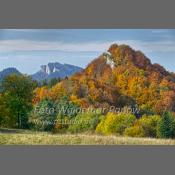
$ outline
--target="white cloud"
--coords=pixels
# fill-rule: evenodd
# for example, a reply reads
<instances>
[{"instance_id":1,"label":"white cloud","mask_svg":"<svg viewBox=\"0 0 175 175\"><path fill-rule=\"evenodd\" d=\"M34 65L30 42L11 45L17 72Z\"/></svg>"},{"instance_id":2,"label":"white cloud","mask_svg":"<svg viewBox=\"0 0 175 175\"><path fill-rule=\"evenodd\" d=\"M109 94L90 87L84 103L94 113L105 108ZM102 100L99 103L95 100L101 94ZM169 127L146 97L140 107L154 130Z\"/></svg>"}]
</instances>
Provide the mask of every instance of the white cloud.
<instances>
[{"instance_id":1,"label":"white cloud","mask_svg":"<svg viewBox=\"0 0 175 175\"><path fill-rule=\"evenodd\" d=\"M62 51L84 51L102 51L107 49L105 48L108 48L111 43L112 42L103 42L105 43L100 42L96 42L78 43L73 43L55 42L51 42L43 41L45 42L40 41L22 40L1 40L0 43L0 52L20 51L33 51L42 50L46 50L57 51L55 50Z\"/></svg>"},{"instance_id":2,"label":"white cloud","mask_svg":"<svg viewBox=\"0 0 175 175\"><path fill-rule=\"evenodd\" d=\"M107 41L103 42L101 41L93 42L75 43L71 43L47 41L41 41L21 40L0 40L0 53L4 52L23 51L42 51L46 50L55 51L64 51L77 52L86 51L88 52L92 51L103 52L107 50L111 44L115 43L120 44L125 44L129 45L135 49L140 50L144 52L175 52L175 41L168 40L158 41L150 41L148 42L136 40L123 40Z\"/></svg>"}]
</instances>

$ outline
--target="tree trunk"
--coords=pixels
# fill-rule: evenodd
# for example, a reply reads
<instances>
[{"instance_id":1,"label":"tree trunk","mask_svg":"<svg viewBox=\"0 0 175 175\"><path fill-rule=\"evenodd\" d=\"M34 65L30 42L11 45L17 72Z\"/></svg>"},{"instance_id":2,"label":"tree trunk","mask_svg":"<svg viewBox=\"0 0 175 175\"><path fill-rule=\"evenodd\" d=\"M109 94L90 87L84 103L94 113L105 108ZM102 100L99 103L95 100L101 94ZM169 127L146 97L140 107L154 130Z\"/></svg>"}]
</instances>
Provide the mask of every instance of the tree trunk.
<instances>
[{"instance_id":1,"label":"tree trunk","mask_svg":"<svg viewBox=\"0 0 175 175\"><path fill-rule=\"evenodd\" d=\"M18 111L17 121L18 119L18 128L20 128L20 116Z\"/></svg>"}]
</instances>

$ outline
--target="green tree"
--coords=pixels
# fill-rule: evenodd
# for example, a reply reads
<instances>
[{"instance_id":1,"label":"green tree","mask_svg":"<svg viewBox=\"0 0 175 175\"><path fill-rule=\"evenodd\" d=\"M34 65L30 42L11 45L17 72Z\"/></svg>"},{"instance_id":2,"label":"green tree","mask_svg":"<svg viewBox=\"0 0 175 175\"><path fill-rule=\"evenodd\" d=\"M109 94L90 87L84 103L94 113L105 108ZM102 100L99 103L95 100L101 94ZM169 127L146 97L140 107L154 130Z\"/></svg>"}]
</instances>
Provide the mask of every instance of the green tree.
<instances>
[{"instance_id":1,"label":"green tree","mask_svg":"<svg viewBox=\"0 0 175 175\"><path fill-rule=\"evenodd\" d=\"M14 120L15 123L13 125L16 127L17 124L18 128L26 128L27 126L28 117L28 113L32 110L32 106L33 92L35 85L30 77L23 75L17 75L13 74L8 76L3 80L2 85L2 95L4 100L5 108L8 109L10 114Z\"/></svg>"},{"instance_id":2,"label":"green tree","mask_svg":"<svg viewBox=\"0 0 175 175\"><path fill-rule=\"evenodd\" d=\"M79 111L79 109L80 109L78 105L74 103L69 100L69 97L65 96L63 97L57 102L56 109L58 114L62 119L66 116L70 118L75 117Z\"/></svg>"},{"instance_id":3,"label":"green tree","mask_svg":"<svg viewBox=\"0 0 175 175\"><path fill-rule=\"evenodd\" d=\"M11 114L9 110L6 106L6 103L2 94L0 94L0 127L13 127L13 124L16 122L14 122L15 120L13 116Z\"/></svg>"},{"instance_id":4,"label":"green tree","mask_svg":"<svg viewBox=\"0 0 175 175\"><path fill-rule=\"evenodd\" d=\"M173 138L175 135L175 120L170 112L165 112L162 117L159 123L158 122L157 132L157 136L160 138Z\"/></svg>"},{"instance_id":5,"label":"green tree","mask_svg":"<svg viewBox=\"0 0 175 175\"><path fill-rule=\"evenodd\" d=\"M78 113L80 109L80 107L76 104L74 102L70 101L68 96L63 96L58 102L57 100L56 107L56 113L57 115L55 124L54 129L53 131L56 132L64 132L68 129L69 125L69 122L75 118L75 117Z\"/></svg>"},{"instance_id":6,"label":"green tree","mask_svg":"<svg viewBox=\"0 0 175 175\"><path fill-rule=\"evenodd\" d=\"M31 128L42 131L51 131L53 129L55 120L56 119L56 115L55 106L54 102L49 99L44 99L38 103L34 108L34 109L31 114L29 119Z\"/></svg>"}]
</instances>

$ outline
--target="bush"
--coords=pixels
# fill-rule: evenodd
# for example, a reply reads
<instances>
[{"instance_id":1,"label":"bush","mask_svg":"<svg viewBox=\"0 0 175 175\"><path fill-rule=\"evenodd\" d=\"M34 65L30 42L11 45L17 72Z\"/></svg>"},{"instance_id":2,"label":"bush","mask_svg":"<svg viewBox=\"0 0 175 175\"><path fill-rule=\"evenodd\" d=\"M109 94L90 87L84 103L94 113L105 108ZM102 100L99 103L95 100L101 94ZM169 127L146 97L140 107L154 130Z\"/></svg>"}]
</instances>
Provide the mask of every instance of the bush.
<instances>
[{"instance_id":1,"label":"bush","mask_svg":"<svg viewBox=\"0 0 175 175\"><path fill-rule=\"evenodd\" d=\"M68 127L68 131L70 131L71 133L90 132L88 131L93 132L94 132L96 128L96 127L100 121L102 117L101 114L102 113L94 112L85 112L87 113L78 114L75 118L71 120L71 124L69 128Z\"/></svg>"},{"instance_id":2,"label":"bush","mask_svg":"<svg viewBox=\"0 0 175 175\"><path fill-rule=\"evenodd\" d=\"M124 135L134 137L156 137L156 132L158 123L160 120L160 116L156 115L152 115L154 116L143 116L135 122L134 126L126 129L124 133Z\"/></svg>"},{"instance_id":3,"label":"bush","mask_svg":"<svg viewBox=\"0 0 175 175\"><path fill-rule=\"evenodd\" d=\"M136 123L136 125L139 125L144 131L144 137L156 137L157 126L159 121L160 121L161 117L158 115L154 115L152 116L142 116Z\"/></svg>"},{"instance_id":4,"label":"bush","mask_svg":"<svg viewBox=\"0 0 175 175\"><path fill-rule=\"evenodd\" d=\"M157 137L162 138L174 138L175 134L175 120L172 114L173 113L167 112L165 112L158 124L157 131Z\"/></svg>"},{"instance_id":5,"label":"bush","mask_svg":"<svg viewBox=\"0 0 175 175\"><path fill-rule=\"evenodd\" d=\"M124 132L125 137L126 136L133 137L144 137L145 134L143 128L140 126L136 125L129 128L126 128Z\"/></svg>"},{"instance_id":6,"label":"bush","mask_svg":"<svg viewBox=\"0 0 175 175\"><path fill-rule=\"evenodd\" d=\"M98 133L101 133L107 135L111 134L115 134L117 133L121 135L122 133L123 135L124 130L129 127L131 127L134 123L136 119L136 118L133 114L121 113L120 114L108 113L104 119L100 122L96 129L97 134Z\"/></svg>"}]
</instances>

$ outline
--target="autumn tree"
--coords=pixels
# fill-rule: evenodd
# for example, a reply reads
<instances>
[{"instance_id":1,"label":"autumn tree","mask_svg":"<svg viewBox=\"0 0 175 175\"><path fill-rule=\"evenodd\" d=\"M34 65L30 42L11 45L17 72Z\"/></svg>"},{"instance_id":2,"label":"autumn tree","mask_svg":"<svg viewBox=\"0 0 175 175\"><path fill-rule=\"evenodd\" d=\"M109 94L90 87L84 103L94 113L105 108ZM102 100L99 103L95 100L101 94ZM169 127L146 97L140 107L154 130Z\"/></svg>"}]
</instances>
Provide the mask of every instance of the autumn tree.
<instances>
[{"instance_id":1,"label":"autumn tree","mask_svg":"<svg viewBox=\"0 0 175 175\"><path fill-rule=\"evenodd\" d=\"M45 86L41 87L37 87L34 91L34 93L33 104L37 104L38 103L44 99L48 97L49 93L49 89Z\"/></svg>"}]
</instances>

